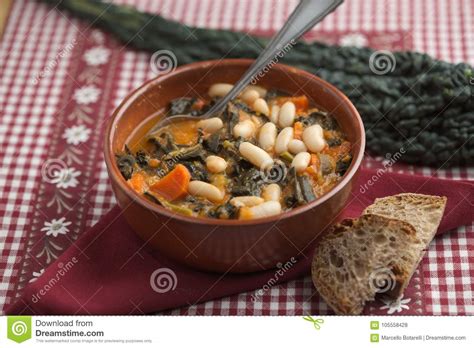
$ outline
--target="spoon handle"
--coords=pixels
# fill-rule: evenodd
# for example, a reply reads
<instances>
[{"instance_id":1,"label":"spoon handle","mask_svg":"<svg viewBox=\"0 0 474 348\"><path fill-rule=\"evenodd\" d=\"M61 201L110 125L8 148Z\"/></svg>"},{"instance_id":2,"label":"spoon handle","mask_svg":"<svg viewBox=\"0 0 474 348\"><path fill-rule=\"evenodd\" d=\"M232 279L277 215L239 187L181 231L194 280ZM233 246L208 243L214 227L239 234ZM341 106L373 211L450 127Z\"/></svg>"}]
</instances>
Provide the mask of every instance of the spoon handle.
<instances>
[{"instance_id":1,"label":"spoon handle","mask_svg":"<svg viewBox=\"0 0 474 348\"><path fill-rule=\"evenodd\" d=\"M205 113L209 116L217 113L225 107L229 101L235 98L254 78L259 73L277 56L281 58L291 47L292 41L297 39L319 22L343 2L343 0L301 0L284 25L277 34L273 37L254 62L241 78L234 86L227 95L222 98Z\"/></svg>"}]
</instances>

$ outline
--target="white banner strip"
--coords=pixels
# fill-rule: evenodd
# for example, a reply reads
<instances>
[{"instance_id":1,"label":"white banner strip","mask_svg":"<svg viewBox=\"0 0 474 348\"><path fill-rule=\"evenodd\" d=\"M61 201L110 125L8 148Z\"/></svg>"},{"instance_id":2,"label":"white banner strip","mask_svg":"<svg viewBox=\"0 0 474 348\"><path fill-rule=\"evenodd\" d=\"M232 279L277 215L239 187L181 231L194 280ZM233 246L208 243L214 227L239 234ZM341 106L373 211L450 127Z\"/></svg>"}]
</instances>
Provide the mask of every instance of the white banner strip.
<instances>
[{"instance_id":1,"label":"white banner strip","mask_svg":"<svg viewBox=\"0 0 474 348\"><path fill-rule=\"evenodd\" d=\"M115 346L125 344L137 346L179 347L194 346L237 348L248 346L253 347L315 347L319 344L330 344L335 347L344 344L359 347L400 346L407 347L434 346L445 347L474 347L474 317L348 317L326 316L291 317L226 317L218 316L208 317L128 316L49 316L17 317L2 317L0 347L18 347L18 342L23 347L41 346L46 347L82 346L93 347Z\"/></svg>"}]
</instances>

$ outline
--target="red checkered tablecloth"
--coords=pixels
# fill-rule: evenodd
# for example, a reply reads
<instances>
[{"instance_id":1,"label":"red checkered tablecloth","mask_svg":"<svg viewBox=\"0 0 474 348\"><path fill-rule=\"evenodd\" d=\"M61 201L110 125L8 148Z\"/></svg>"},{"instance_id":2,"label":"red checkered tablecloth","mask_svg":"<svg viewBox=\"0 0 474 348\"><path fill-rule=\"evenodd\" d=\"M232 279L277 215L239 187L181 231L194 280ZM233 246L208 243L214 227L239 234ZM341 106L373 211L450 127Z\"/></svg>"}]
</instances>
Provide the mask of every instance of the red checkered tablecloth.
<instances>
[{"instance_id":1,"label":"red checkered tablecloth","mask_svg":"<svg viewBox=\"0 0 474 348\"><path fill-rule=\"evenodd\" d=\"M0 238L1 259L0 306L11 303L26 284L39 276L44 268L79 237L81 233L100 219L115 203L102 157L101 147L104 124L114 107L132 90L154 75L150 67L150 55L119 44L108 35L70 16L42 3L24 0L17 0L12 7L8 23L0 43L0 98L1 190L0 211L2 216ZM348 0L307 36L318 39L344 45L366 45L379 49L411 49L425 52L451 62L465 61L474 65L474 2L470 0ZM423 306L423 313L450 315L474 314L473 294L474 266L474 229L472 224L435 238L414 277L415 287L425 294L423 304L412 298L403 298L397 309L387 307L387 312L403 313L404 306ZM268 33L279 28L297 1L281 0L139 0L126 2L139 8L193 25L260 33ZM286 315L309 313L327 313L328 307L315 294L310 276L266 289L256 302L250 292L171 311L165 314ZM396 164L388 170L454 179L474 179L474 168L435 169ZM365 167L382 167L384 159L366 156ZM53 175L57 169L64 171L60 179ZM75 187L74 196L69 192Z\"/></svg>"}]
</instances>

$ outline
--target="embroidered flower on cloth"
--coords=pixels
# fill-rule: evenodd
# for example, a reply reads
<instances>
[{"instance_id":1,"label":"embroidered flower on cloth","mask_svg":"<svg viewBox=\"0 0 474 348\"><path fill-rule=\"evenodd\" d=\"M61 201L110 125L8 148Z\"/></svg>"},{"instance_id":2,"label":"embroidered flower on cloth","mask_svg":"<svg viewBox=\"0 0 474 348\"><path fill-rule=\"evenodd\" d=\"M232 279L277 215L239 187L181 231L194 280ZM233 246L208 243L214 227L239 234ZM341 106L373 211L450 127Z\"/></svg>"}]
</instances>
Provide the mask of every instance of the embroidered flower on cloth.
<instances>
[{"instance_id":1,"label":"embroidered flower on cloth","mask_svg":"<svg viewBox=\"0 0 474 348\"><path fill-rule=\"evenodd\" d=\"M403 310L405 309L409 309L409 306L407 305L411 300L410 298L404 299L403 300L403 296L398 299L394 301L388 300L381 300L386 304L383 306L379 308L382 309L387 309L387 314L399 313Z\"/></svg>"},{"instance_id":2,"label":"embroidered flower on cloth","mask_svg":"<svg viewBox=\"0 0 474 348\"><path fill-rule=\"evenodd\" d=\"M59 170L54 173L54 177L50 180L51 183L56 184L57 187L60 188L76 187L78 183L77 177L81 175L81 172L76 170L76 169L72 167L70 168L63 168Z\"/></svg>"},{"instance_id":3,"label":"embroidered flower on cloth","mask_svg":"<svg viewBox=\"0 0 474 348\"><path fill-rule=\"evenodd\" d=\"M101 30L95 29L93 31L92 29L90 36L95 42L99 43L103 43L105 40L105 35Z\"/></svg>"},{"instance_id":4,"label":"embroidered flower on cloth","mask_svg":"<svg viewBox=\"0 0 474 348\"><path fill-rule=\"evenodd\" d=\"M93 103L97 101L100 95L101 91L96 87L92 85L88 85L90 86L85 86L77 89L75 90L73 98L75 99L78 104L88 104Z\"/></svg>"},{"instance_id":5,"label":"embroidered flower on cloth","mask_svg":"<svg viewBox=\"0 0 474 348\"><path fill-rule=\"evenodd\" d=\"M33 277L29 280L29 283L31 283L35 281L44 273L44 269L42 269L38 272L34 272L32 273Z\"/></svg>"},{"instance_id":6,"label":"embroidered flower on cloth","mask_svg":"<svg viewBox=\"0 0 474 348\"><path fill-rule=\"evenodd\" d=\"M108 60L110 55L110 50L101 46L97 46L86 51L84 55L84 59L88 65L92 66L96 66L105 64Z\"/></svg>"},{"instance_id":7,"label":"embroidered flower on cloth","mask_svg":"<svg viewBox=\"0 0 474 348\"><path fill-rule=\"evenodd\" d=\"M365 35L358 33L354 33L350 34L347 34L340 38L339 43L342 46L366 47L368 45L368 41Z\"/></svg>"},{"instance_id":8,"label":"embroidered flower on cloth","mask_svg":"<svg viewBox=\"0 0 474 348\"><path fill-rule=\"evenodd\" d=\"M58 219L53 219L52 221L44 223L44 227L40 230L46 232L46 235L53 235L51 236L56 237L60 234L65 234L70 231L67 227L72 223L70 222L65 220L64 216L63 218Z\"/></svg>"},{"instance_id":9,"label":"embroidered flower on cloth","mask_svg":"<svg viewBox=\"0 0 474 348\"><path fill-rule=\"evenodd\" d=\"M78 126L73 126L69 128L66 129L63 134L63 138L65 139L68 144L78 145L79 143L86 142L90 136L91 130L84 126L85 125L80 125Z\"/></svg>"}]
</instances>

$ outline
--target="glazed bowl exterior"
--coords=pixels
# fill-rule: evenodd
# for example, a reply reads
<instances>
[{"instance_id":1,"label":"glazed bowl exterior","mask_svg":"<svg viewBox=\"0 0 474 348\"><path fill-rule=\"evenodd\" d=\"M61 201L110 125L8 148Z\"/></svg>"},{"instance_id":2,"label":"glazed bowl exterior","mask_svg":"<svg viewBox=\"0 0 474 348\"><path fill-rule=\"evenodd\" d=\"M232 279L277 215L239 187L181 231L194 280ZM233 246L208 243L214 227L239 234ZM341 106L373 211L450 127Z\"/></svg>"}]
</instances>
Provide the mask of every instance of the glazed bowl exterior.
<instances>
[{"instance_id":1,"label":"glazed bowl exterior","mask_svg":"<svg viewBox=\"0 0 474 348\"><path fill-rule=\"evenodd\" d=\"M166 108L170 100L180 97L205 95L211 84L219 82L235 83L251 64L253 60L239 59L226 59L215 61L206 61L183 66L172 72L149 81L131 93L114 112L107 127L104 151L105 160L114 193L126 219L135 232L152 247L168 257L195 268L207 271L241 273L258 271L272 268L313 247L317 236L336 221L350 195L364 153L365 135L362 121L356 109L345 95L329 83L305 71L277 63L263 76L259 77L258 85L268 88L277 88L292 94L304 94L334 116L352 144L352 163L341 181L329 192L312 202L276 216L252 220L224 220L177 215L137 194L127 185L115 162L115 154L122 151L131 133L150 115Z\"/></svg>"}]
</instances>

